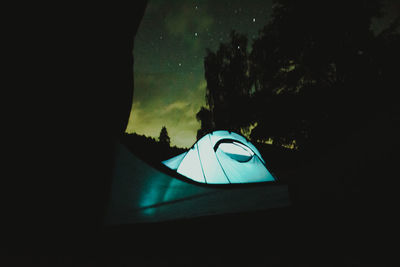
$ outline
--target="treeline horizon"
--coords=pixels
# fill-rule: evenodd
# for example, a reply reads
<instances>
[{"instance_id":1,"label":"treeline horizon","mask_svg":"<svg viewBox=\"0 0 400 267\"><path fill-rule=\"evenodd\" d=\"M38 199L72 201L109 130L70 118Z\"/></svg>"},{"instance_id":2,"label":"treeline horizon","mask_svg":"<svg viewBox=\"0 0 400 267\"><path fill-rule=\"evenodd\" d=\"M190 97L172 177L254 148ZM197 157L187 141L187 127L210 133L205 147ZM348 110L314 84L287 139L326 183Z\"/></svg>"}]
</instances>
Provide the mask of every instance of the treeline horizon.
<instances>
[{"instance_id":1,"label":"treeline horizon","mask_svg":"<svg viewBox=\"0 0 400 267\"><path fill-rule=\"evenodd\" d=\"M171 158L187 151L191 147L183 147L171 146L167 129L164 125L161 129L160 134L158 138L139 134L134 132L130 133L125 132L121 139L121 143L123 144L138 157L152 164L159 164L160 162ZM260 152L265 160L268 162L268 166L273 170L277 170L294 168L300 165L305 159L301 153L301 152L280 146L274 146L270 144L256 142L252 142Z\"/></svg>"},{"instance_id":2,"label":"treeline horizon","mask_svg":"<svg viewBox=\"0 0 400 267\"><path fill-rule=\"evenodd\" d=\"M160 134L158 138L153 137L139 134L134 132L135 133L129 133L125 132L122 137L121 142L137 155L148 160L160 161L168 159L181 153L185 152L189 148L182 148L175 145L171 146L170 142L170 138L167 129L164 125L160 130Z\"/></svg>"}]
</instances>

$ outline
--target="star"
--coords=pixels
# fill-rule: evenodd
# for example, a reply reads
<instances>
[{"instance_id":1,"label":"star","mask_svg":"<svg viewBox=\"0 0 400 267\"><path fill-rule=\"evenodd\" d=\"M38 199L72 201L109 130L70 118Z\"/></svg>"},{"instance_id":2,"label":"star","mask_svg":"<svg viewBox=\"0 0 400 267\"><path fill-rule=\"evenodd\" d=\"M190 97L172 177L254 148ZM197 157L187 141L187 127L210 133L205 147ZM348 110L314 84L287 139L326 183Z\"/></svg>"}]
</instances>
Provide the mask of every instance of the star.
<instances>
[{"instance_id":1,"label":"star","mask_svg":"<svg viewBox=\"0 0 400 267\"><path fill-rule=\"evenodd\" d=\"M183 65L180 63L178 63L178 66L181 67Z\"/></svg>"},{"instance_id":2,"label":"star","mask_svg":"<svg viewBox=\"0 0 400 267\"><path fill-rule=\"evenodd\" d=\"M196 31L194 34L197 38L198 34Z\"/></svg>"},{"instance_id":3,"label":"star","mask_svg":"<svg viewBox=\"0 0 400 267\"><path fill-rule=\"evenodd\" d=\"M253 18L252 21L255 22L256 20L257 19Z\"/></svg>"}]
</instances>

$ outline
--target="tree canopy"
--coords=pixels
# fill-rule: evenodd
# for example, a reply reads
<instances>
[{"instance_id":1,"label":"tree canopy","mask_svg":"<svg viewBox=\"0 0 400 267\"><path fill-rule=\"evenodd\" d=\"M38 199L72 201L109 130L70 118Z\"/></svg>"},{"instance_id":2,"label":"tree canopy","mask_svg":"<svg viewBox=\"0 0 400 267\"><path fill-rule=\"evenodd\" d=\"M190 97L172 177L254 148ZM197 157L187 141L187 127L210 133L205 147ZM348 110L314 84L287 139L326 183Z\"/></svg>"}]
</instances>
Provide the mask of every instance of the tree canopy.
<instances>
[{"instance_id":1,"label":"tree canopy","mask_svg":"<svg viewBox=\"0 0 400 267\"><path fill-rule=\"evenodd\" d=\"M207 82L206 99L208 108L203 107L196 116L201 123L198 137L211 130L220 129L234 130L239 132L255 125L250 136L254 141L264 141L272 139L274 144L279 145L295 144L299 147L315 146L332 142L362 122L382 106L375 105L386 95L380 87L395 88L386 81L396 82L394 70L389 65L399 59L398 53L394 47L399 43L398 25L396 21L385 31L376 36L371 29L372 18L381 16L382 3L378 0L324 1L308 0L304 1L286 0L277 0L274 5L271 19L251 45L251 49L247 49L247 37L232 31L230 42L221 44L216 52L208 51L204 60L205 78Z\"/></svg>"},{"instance_id":2,"label":"tree canopy","mask_svg":"<svg viewBox=\"0 0 400 267\"><path fill-rule=\"evenodd\" d=\"M246 36L237 33L233 30L230 35L231 39L229 43L222 43L217 52L213 52L207 49L207 54L204 60L205 76L207 81L206 96L206 102L209 108L202 107L197 115L197 119L201 121L202 127L199 132L198 136L205 131L218 129L222 129L239 131L243 127L247 125L246 111L249 105L248 98L250 91L250 84L247 45L248 42Z\"/></svg>"}]
</instances>

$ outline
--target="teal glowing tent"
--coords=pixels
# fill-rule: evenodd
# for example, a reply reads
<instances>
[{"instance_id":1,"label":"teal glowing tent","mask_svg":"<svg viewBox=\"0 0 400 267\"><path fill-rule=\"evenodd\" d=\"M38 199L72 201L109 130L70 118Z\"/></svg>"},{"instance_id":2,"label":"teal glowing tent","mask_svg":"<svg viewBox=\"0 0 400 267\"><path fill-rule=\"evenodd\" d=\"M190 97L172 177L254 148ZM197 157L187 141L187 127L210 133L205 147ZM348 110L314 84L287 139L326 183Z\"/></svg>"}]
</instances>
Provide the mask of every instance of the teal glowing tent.
<instances>
[{"instance_id":1,"label":"teal glowing tent","mask_svg":"<svg viewBox=\"0 0 400 267\"><path fill-rule=\"evenodd\" d=\"M107 215L104 222L109 225L116 225L130 223L155 222L212 215L264 210L289 206L290 202L287 184L280 183L263 183L239 184L225 184L221 185L200 183L187 178L176 177L170 169L166 167L159 169L147 163L138 157L124 145L118 143L116 149L116 155L111 194L107 209ZM247 159L234 152L232 156L242 161ZM178 157L175 162L183 162ZM219 133L214 133L214 138ZM210 177L206 182L210 183Z\"/></svg>"},{"instance_id":2,"label":"teal glowing tent","mask_svg":"<svg viewBox=\"0 0 400 267\"><path fill-rule=\"evenodd\" d=\"M245 138L237 133L226 131L215 131L204 136L195 143L188 151L177 156L162 162L166 166L180 174L190 179L200 183L215 184L228 184L243 183L266 182L275 181L275 179L268 170L265 162L260 153L254 145Z\"/></svg>"}]
</instances>

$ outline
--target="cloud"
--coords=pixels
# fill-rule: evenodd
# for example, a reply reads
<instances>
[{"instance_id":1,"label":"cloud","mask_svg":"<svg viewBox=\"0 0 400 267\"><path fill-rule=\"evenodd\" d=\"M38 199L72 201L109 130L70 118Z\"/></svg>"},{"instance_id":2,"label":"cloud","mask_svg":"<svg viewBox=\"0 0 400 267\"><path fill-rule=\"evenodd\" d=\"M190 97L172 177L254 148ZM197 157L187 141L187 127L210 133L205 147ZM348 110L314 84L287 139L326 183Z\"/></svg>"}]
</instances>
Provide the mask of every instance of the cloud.
<instances>
[{"instance_id":1,"label":"cloud","mask_svg":"<svg viewBox=\"0 0 400 267\"><path fill-rule=\"evenodd\" d=\"M187 74L140 74L135 74L135 85L134 100L128 125L126 132L134 132L158 138L162 126L166 126L170 137L172 145L176 145L182 147L189 147L195 142L197 131L200 127L200 123L196 119L196 114L205 103L204 97L206 83L201 73L191 75Z\"/></svg>"},{"instance_id":2,"label":"cloud","mask_svg":"<svg viewBox=\"0 0 400 267\"><path fill-rule=\"evenodd\" d=\"M176 101L164 107L164 112L166 113L170 113L172 111L176 111L187 110L188 106L190 106L191 105L187 103L182 101Z\"/></svg>"},{"instance_id":3,"label":"cloud","mask_svg":"<svg viewBox=\"0 0 400 267\"><path fill-rule=\"evenodd\" d=\"M189 104L182 105L184 104L178 101L160 109L166 112L159 112L160 110L145 110L139 102L134 102L129 120L128 126L125 132L134 132L157 138L162 127L166 126L170 136L172 145L176 145L180 147L190 147L195 141L197 130L200 126L195 117L195 113Z\"/></svg>"}]
</instances>

